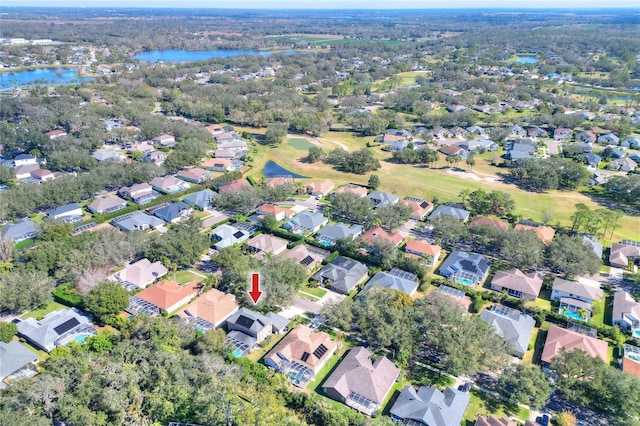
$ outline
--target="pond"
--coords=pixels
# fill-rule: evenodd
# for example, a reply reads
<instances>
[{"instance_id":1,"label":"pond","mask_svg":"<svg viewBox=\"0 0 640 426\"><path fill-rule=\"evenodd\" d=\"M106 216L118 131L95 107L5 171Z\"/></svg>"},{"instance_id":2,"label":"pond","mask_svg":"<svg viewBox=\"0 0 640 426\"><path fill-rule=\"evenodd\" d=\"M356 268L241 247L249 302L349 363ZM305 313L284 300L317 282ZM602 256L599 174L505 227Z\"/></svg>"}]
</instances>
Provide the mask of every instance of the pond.
<instances>
[{"instance_id":1,"label":"pond","mask_svg":"<svg viewBox=\"0 0 640 426\"><path fill-rule=\"evenodd\" d=\"M306 176L300 175L290 171L282 167L276 163L272 161L268 161L265 165L262 170L263 175L267 178L272 178L278 176L290 175L293 178L309 178Z\"/></svg>"},{"instance_id":2,"label":"pond","mask_svg":"<svg viewBox=\"0 0 640 426\"><path fill-rule=\"evenodd\" d=\"M0 73L0 90L8 89L18 87L36 85L36 86L53 85L60 85L78 83L85 81L89 81L93 79L92 77L82 77L78 75L77 69L49 68L42 68L38 69L11 72L4 72Z\"/></svg>"},{"instance_id":3,"label":"pond","mask_svg":"<svg viewBox=\"0 0 640 426\"><path fill-rule=\"evenodd\" d=\"M537 63L538 61L538 59L536 57L532 56L517 56L516 62L521 63Z\"/></svg>"},{"instance_id":4,"label":"pond","mask_svg":"<svg viewBox=\"0 0 640 426\"><path fill-rule=\"evenodd\" d=\"M137 59L148 62L156 62L160 61L167 62L186 62L207 60L211 58L223 58L244 55L255 55L268 56L274 53L266 50L201 50L197 51L189 50L159 50L140 53L134 56ZM295 52L281 52L285 54L291 54Z\"/></svg>"}]
</instances>

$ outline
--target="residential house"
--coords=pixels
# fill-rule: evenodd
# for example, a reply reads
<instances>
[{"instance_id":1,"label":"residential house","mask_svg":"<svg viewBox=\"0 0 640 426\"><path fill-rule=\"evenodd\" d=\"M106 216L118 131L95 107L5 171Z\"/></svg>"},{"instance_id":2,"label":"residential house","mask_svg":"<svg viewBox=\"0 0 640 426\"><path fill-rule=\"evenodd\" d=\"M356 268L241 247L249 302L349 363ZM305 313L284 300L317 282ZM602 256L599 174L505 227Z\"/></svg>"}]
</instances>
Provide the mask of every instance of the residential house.
<instances>
[{"instance_id":1,"label":"residential house","mask_svg":"<svg viewBox=\"0 0 640 426\"><path fill-rule=\"evenodd\" d=\"M609 169L618 170L628 173L633 171L637 167L637 163L629 157L620 158L613 161L609 163L608 167Z\"/></svg>"},{"instance_id":2,"label":"residential house","mask_svg":"<svg viewBox=\"0 0 640 426\"><path fill-rule=\"evenodd\" d=\"M410 296L414 294L418 287L418 283L416 281L416 275L399 269L394 268L389 272L378 272L366 285L362 293L363 295L376 288L392 289L403 292Z\"/></svg>"},{"instance_id":3,"label":"residential house","mask_svg":"<svg viewBox=\"0 0 640 426\"><path fill-rule=\"evenodd\" d=\"M176 223L190 216L194 209L189 205L181 201L178 202L173 202L166 205L160 207L154 210L154 215L168 223Z\"/></svg>"},{"instance_id":4,"label":"residential house","mask_svg":"<svg viewBox=\"0 0 640 426\"><path fill-rule=\"evenodd\" d=\"M402 242L403 238L400 233L389 232L385 231L382 227L378 226L370 229L363 233L361 238L364 243L369 246L372 246L376 240L385 240L392 243L397 246Z\"/></svg>"},{"instance_id":5,"label":"residential house","mask_svg":"<svg viewBox=\"0 0 640 426\"><path fill-rule=\"evenodd\" d=\"M217 148L214 152L214 157L217 159L225 159L236 160L240 159L245 156L246 151L237 150L222 148Z\"/></svg>"},{"instance_id":6,"label":"residential house","mask_svg":"<svg viewBox=\"0 0 640 426\"><path fill-rule=\"evenodd\" d=\"M167 157L166 153L165 153L161 151L155 151L148 153L143 157L143 161L155 164L159 166L163 164L165 161Z\"/></svg>"},{"instance_id":7,"label":"residential house","mask_svg":"<svg viewBox=\"0 0 640 426\"><path fill-rule=\"evenodd\" d=\"M623 290L619 290L614 293L612 312L612 324L626 330L633 330L640 329L640 305L631 294Z\"/></svg>"},{"instance_id":8,"label":"residential house","mask_svg":"<svg viewBox=\"0 0 640 426\"><path fill-rule=\"evenodd\" d=\"M54 130L44 133L45 137L46 135L50 140L54 140L68 136L69 135L65 132L67 131L56 129L58 130Z\"/></svg>"},{"instance_id":9,"label":"residential house","mask_svg":"<svg viewBox=\"0 0 640 426\"><path fill-rule=\"evenodd\" d=\"M468 313L470 307L472 303L471 299L466 296L465 292L442 284L438 287L437 294L442 295L451 299L462 308L464 314Z\"/></svg>"},{"instance_id":10,"label":"residential house","mask_svg":"<svg viewBox=\"0 0 640 426\"><path fill-rule=\"evenodd\" d=\"M467 127L466 130L470 132L472 134L476 134L483 137L487 136L485 129L479 126L474 125L474 126Z\"/></svg>"},{"instance_id":11,"label":"residential house","mask_svg":"<svg viewBox=\"0 0 640 426\"><path fill-rule=\"evenodd\" d=\"M636 149L640 149L640 137L631 137L626 139L622 142L626 142L629 148ZM622 143L621 141L621 145L622 147Z\"/></svg>"},{"instance_id":12,"label":"residential house","mask_svg":"<svg viewBox=\"0 0 640 426\"><path fill-rule=\"evenodd\" d=\"M595 330L589 329L595 331L590 335L586 335L574 330L562 328L553 324L548 330L546 339L541 356L541 362L546 365L550 364L555 357L560 354L563 348L567 353L577 349L584 351L588 355L594 358L598 357L607 364L608 362L608 345L606 341L597 339Z\"/></svg>"},{"instance_id":13,"label":"residential house","mask_svg":"<svg viewBox=\"0 0 640 426\"><path fill-rule=\"evenodd\" d=\"M351 184L346 184L336 189L333 193L333 195L341 193L352 193L357 195L360 197L364 197L366 196L368 192L367 188L359 185Z\"/></svg>"},{"instance_id":14,"label":"residential house","mask_svg":"<svg viewBox=\"0 0 640 426\"><path fill-rule=\"evenodd\" d=\"M82 209L78 204L74 203L70 203L50 210L46 212L46 217L53 219L60 219L64 221L69 220L69 221L73 220L77 218L81 218L83 214Z\"/></svg>"},{"instance_id":15,"label":"residential house","mask_svg":"<svg viewBox=\"0 0 640 426\"><path fill-rule=\"evenodd\" d=\"M250 235L248 231L239 229L227 224L223 224L215 228L212 232L212 240L215 241L214 247L219 250L223 248L231 246L249 239Z\"/></svg>"},{"instance_id":16,"label":"residential house","mask_svg":"<svg viewBox=\"0 0 640 426\"><path fill-rule=\"evenodd\" d=\"M102 121L104 122L103 123L107 132L110 132L115 129L119 129L125 127L122 123L117 120L113 119L106 119Z\"/></svg>"},{"instance_id":17,"label":"residential house","mask_svg":"<svg viewBox=\"0 0 640 426\"><path fill-rule=\"evenodd\" d=\"M586 153L579 155L580 160L581 159L590 167L596 168L600 163L602 159L601 158L600 156L592 153Z\"/></svg>"},{"instance_id":18,"label":"residential house","mask_svg":"<svg viewBox=\"0 0 640 426\"><path fill-rule=\"evenodd\" d=\"M14 172L16 179L20 180L27 179L31 177L33 172L40 170L40 166L36 164L30 164L26 165L21 165L14 168Z\"/></svg>"},{"instance_id":19,"label":"residential house","mask_svg":"<svg viewBox=\"0 0 640 426\"><path fill-rule=\"evenodd\" d=\"M141 313L138 307L141 306L148 310L150 304L160 312L172 313L199 294L201 287L200 283L193 282L183 285L181 285L175 281L165 280L150 286L146 288L132 297L129 308L126 310L134 314Z\"/></svg>"},{"instance_id":20,"label":"residential house","mask_svg":"<svg viewBox=\"0 0 640 426\"><path fill-rule=\"evenodd\" d=\"M620 141L620 138L614 134L610 133L608 133L598 137L597 142L601 144L612 145L618 145Z\"/></svg>"},{"instance_id":21,"label":"residential house","mask_svg":"<svg viewBox=\"0 0 640 426\"><path fill-rule=\"evenodd\" d=\"M583 234L582 239L584 244L590 247L593 252L597 257L597 258L601 260L603 256L603 249L604 251L603 245L599 243L596 237L584 235Z\"/></svg>"},{"instance_id":22,"label":"residential house","mask_svg":"<svg viewBox=\"0 0 640 426\"><path fill-rule=\"evenodd\" d=\"M595 118L596 114L590 111L584 110L577 110L567 114L572 115L576 115L586 120L591 120Z\"/></svg>"},{"instance_id":23,"label":"residential house","mask_svg":"<svg viewBox=\"0 0 640 426\"><path fill-rule=\"evenodd\" d=\"M29 154L19 154L13 159L12 166L15 167L30 165L39 165L39 162L36 156Z\"/></svg>"},{"instance_id":24,"label":"residential house","mask_svg":"<svg viewBox=\"0 0 640 426\"><path fill-rule=\"evenodd\" d=\"M17 222L4 225L0 230L0 240L11 240L16 243L18 243L35 237L37 232L37 226L30 218L26 217Z\"/></svg>"},{"instance_id":25,"label":"residential house","mask_svg":"<svg viewBox=\"0 0 640 426\"><path fill-rule=\"evenodd\" d=\"M0 341L0 389L4 387L4 383L8 383L12 381L21 378L33 376L37 373L36 366L39 360L38 354L30 350L18 341L13 340L8 342Z\"/></svg>"},{"instance_id":26,"label":"residential house","mask_svg":"<svg viewBox=\"0 0 640 426\"><path fill-rule=\"evenodd\" d=\"M473 152L481 150L492 152L496 151L498 148L498 144L489 139L474 139L472 140L467 140L460 142L456 143L456 145L470 152Z\"/></svg>"},{"instance_id":27,"label":"residential house","mask_svg":"<svg viewBox=\"0 0 640 426\"><path fill-rule=\"evenodd\" d=\"M248 182L243 179L236 180L217 184L218 192L231 192L241 190L249 186Z\"/></svg>"},{"instance_id":28,"label":"residential house","mask_svg":"<svg viewBox=\"0 0 640 426\"><path fill-rule=\"evenodd\" d=\"M88 209L93 213L97 213L101 214L110 213L120 210L127 207L127 202L123 199L115 195L107 194L107 195L96 197L93 202L88 205Z\"/></svg>"},{"instance_id":29,"label":"residential house","mask_svg":"<svg viewBox=\"0 0 640 426\"><path fill-rule=\"evenodd\" d=\"M341 256L339 256L315 274L312 279L325 285L329 285L334 290L343 294L347 294L356 287L359 283L363 282L368 275L368 269L366 265L351 259Z\"/></svg>"},{"instance_id":30,"label":"residential house","mask_svg":"<svg viewBox=\"0 0 640 426\"><path fill-rule=\"evenodd\" d=\"M597 137L594 132L588 131L584 131L579 133L576 135L576 140L581 142L590 144L595 142L597 138Z\"/></svg>"},{"instance_id":31,"label":"residential house","mask_svg":"<svg viewBox=\"0 0 640 426\"><path fill-rule=\"evenodd\" d=\"M166 134L162 134L152 139L152 142L157 145L159 145L165 147L174 147L177 143L174 136Z\"/></svg>"},{"instance_id":32,"label":"residential house","mask_svg":"<svg viewBox=\"0 0 640 426\"><path fill-rule=\"evenodd\" d=\"M576 142L571 144L568 146L575 148L577 152L582 151L582 153L592 153L593 151L593 145L589 143L580 142Z\"/></svg>"},{"instance_id":33,"label":"residential house","mask_svg":"<svg viewBox=\"0 0 640 426\"><path fill-rule=\"evenodd\" d=\"M177 179L175 175L166 175L166 176L154 178L150 183L152 188L157 191L169 194L175 193L186 190L190 187L190 184L181 180Z\"/></svg>"},{"instance_id":34,"label":"residential house","mask_svg":"<svg viewBox=\"0 0 640 426\"><path fill-rule=\"evenodd\" d=\"M202 169L198 167L193 167L191 168L183 169L177 173L177 177L192 183L200 184L210 178L210 174L209 171Z\"/></svg>"},{"instance_id":35,"label":"residential house","mask_svg":"<svg viewBox=\"0 0 640 426\"><path fill-rule=\"evenodd\" d=\"M496 291L506 291L510 296L534 301L538 296L542 288L543 280L543 276L534 271L526 275L518 269L514 268L506 271L497 271L491 282L491 288Z\"/></svg>"},{"instance_id":36,"label":"residential house","mask_svg":"<svg viewBox=\"0 0 640 426\"><path fill-rule=\"evenodd\" d=\"M306 185L306 192L312 195L319 197L323 197L329 194L334 187L334 183L328 179L320 182L312 182Z\"/></svg>"},{"instance_id":37,"label":"residential house","mask_svg":"<svg viewBox=\"0 0 640 426\"><path fill-rule=\"evenodd\" d=\"M625 153L626 152L622 149L618 148L611 148L611 157L614 159L620 159L624 157Z\"/></svg>"},{"instance_id":38,"label":"residential house","mask_svg":"<svg viewBox=\"0 0 640 426\"><path fill-rule=\"evenodd\" d=\"M315 236L316 240L322 244L327 246L331 246L335 244L337 240L348 238L352 240L364 233L364 226L356 224L349 226L343 223L335 223L337 224L328 225L322 228Z\"/></svg>"},{"instance_id":39,"label":"residential house","mask_svg":"<svg viewBox=\"0 0 640 426\"><path fill-rule=\"evenodd\" d=\"M55 174L49 170L43 169L35 169L37 170L33 170L30 174L30 177L36 181L38 183L42 183L51 180L55 179Z\"/></svg>"},{"instance_id":40,"label":"residential house","mask_svg":"<svg viewBox=\"0 0 640 426\"><path fill-rule=\"evenodd\" d=\"M147 155L151 153L156 151L156 148L152 145L146 142L142 142L140 143L136 143L131 145L126 149L130 153L139 152L144 155Z\"/></svg>"},{"instance_id":41,"label":"residential house","mask_svg":"<svg viewBox=\"0 0 640 426\"><path fill-rule=\"evenodd\" d=\"M514 229L522 231L534 231L538 239L540 239L546 246L550 243L555 235L555 229L545 225L541 225L532 223L520 223L515 225Z\"/></svg>"},{"instance_id":42,"label":"residential house","mask_svg":"<svg viewBox=\"0 0 640 426\"><path fill-rule=\"evenodd\" d=\"M80 335L93 335L97 334L92 325L90 317L81 311L75 308L56 310L49 313L39 320L33 317L28 318L22 321L17 324L18 331L18 335L26 339L28 343L37 348L46 352L49 352L55 348L64 346L74 340L74 338Z\"/></svg>"},{"instance_id":43,"label":"residential house","mask_svg":"<svg viewBox=\"0 0 640 426\"><path fill-rule=\"evenodd\" d=\"M146 257L128 265L114 276L114 277L126 287L132 289L136 288L143 289L168 273L168 269L159 261L151 262Z\"/></svg>"},{"instance_id":44,"label":"residential house","mask_svg":"<svg viewBox=\"0 0 640 426\"><path fill-rule=\"evenodd\" d=\"M213 200L218 194L210 189L207 189L187 195L182 201L200 210L206 210L211 208Z\"/></svg>"},{"instance_id":45,"label":"residential house","mask_svg":"<svg viewBox=\"0 0 640 426\"><path fill-rule=\"evenodd\" d=\"M288 320L276 314L270 313L266 315L261 314L243 307L227 319L227 329L228 327L227 341L233 344L237 349L233 352L239 356L243 356L249 353L272 333L280 333L285 330Z\"/></svg>"},{"instance_id":46,"label":"residential house","mask_svg":"<svg viewBox=\"0 0 640 426\"><path fill-rule=\"evenodd\" d=\"M322 390L325 395L367 415L372 416L382 405L399 375L400 371L393 363L383 356L378 357L373 362L371 352L363 346L352 348L323 384Z\"/></svg>"},{"instance_id":47,"label":"residential house","mask_svg":"<svg viewBox=\"0 0 640 426\"><path fill-rule=\"evenodd\" d=\"M460 426L470 400L470 394L448 387L442 392L434 387L422 386L417 390L411 386L405 386L390 410L391 417L396 421L417 426Z\"/></svg>"},{"instance_id":48,"label":"residential house","mask_svg":"<svg viewBox=\"0 0 640 426\"><path fill-rule=\"evenodd\" d=\"M514 125L507 128L507 131L508 129L510 135L517 136L521 138L523 138L527 136L527 132L525 129L518 125Z\"/></svg>"},{"instance_id":49,"label":"residential house","mask_svg":"<svg viewBox=\"0 0 640 426\"><path fill-rule=\"evenodd\" d=\"M277 187L283 185L294 185L294 180L292 176L290 175L282 175L266 179L266 186L272 188Z\"/></svg>"},{"instance_id":50,"label":"residential house","mask_svg":"<svg viewBox=\"0 0 640 426\"><path fill-rule=\"evenodd\" d=\"M483 226L492 227L498 229L508 229L510 225L506 222L495 219L486 218L486 217L477 216L473 218L470 222L468 226L470 228L477 226Z\"/></svg>"},{"instance_id":51,"label":"residential house","mask_svg":"<svg viewBox=\"0 0 640 426\"><path fill-rule=\"evenodd\" d=\"M557 128L554 130L554 134L553 136L554 140L558 141L571 139L573 135L573 130L565 128Z\"/></svg>"},{"instance_id":52,"label":"residential house","mask_svg":"<svg viewBox=\"0 0 640 426\"><path fill-rule=\"evenodd\" d=\"M337 342L333 341L327 333L315 331L301 323L288 333L263 359L267 366L287 376L294 386L303 388L311 381L337 349Z\"/></svg>"},{"instance_id":53,"label":"residential house","mask_svg":"<svg viewBox=\"0 0 640 426\"><path fill-rule=\"evenodd\" d=\"M261 257L267 254L278 255L284 252L287 248L288 241L284 239L268 234L261 233L250 239L247 243L250 251L257 254Z\"/></svg>"},{"instance_id":54,"label":"residential house","mask_svg":"<svg viewBox=\"0 0 640 426\"><path fill-rule=\"evenodd\" d=\"M102 163L103 162L110 161L123 162L126 158L126 156L116 150L109 148L97 150L91 155L95 160Z\"/></svg>"},{"instance_id":55,"label":"residential house","mask_svg":"<svg viewBox=\"0 0 640 426\"><path fill-rule=\"evenodd\" d=\"M432 221L442 215L450 216L462 221L462 222L466 222L470 216L470 212L466 210L459 208L451 206L445 205L440 205L429 215L428 220Z\"/></svg>"},{"instance_id":56,"label":"residential house","mask_svg":"<svg viewBox=\"0 0 640 426\"><path fill-rule=\"evenodd\" d=\"M142 211L137 211L114 218L111 223L124 232L145 231L150 229L154 230L164 225L164 222L160 219L150 215Z\"/></svg>"},{"instance_id":57,"label":"residential house","mask_svg":"<svg viewBox=\"0 0 640 426\"><path fill-rule=\"evenodd\" d=\"M276 220L281 221L289 216L289 210L272 204L265 203L257 207L256 212L257 216L261 218L269 215L274 216Z\"/></svg>"},{"instance_id":58,"label":"residential house","mask_svg":"<svg viewBox=\"0 0 640 426\"><path fill-rule=\"evenodd\" d=\"M439 274L453 281L466 285L472 286L482 282L489 271L490 263L480 254L471 253L459 251L454 251L444 261L439 268Z\"/></svg>"},{"instance_id":59,"label":"residential house","mask_svg":"<svg viewBox=\"0 0 640 426\"><path fill-rule=\"evenodd\" d=\"M632 243L624 240L620 243L612 243L610 251L609 260L610 265L614 267L625 269L629 268L629 264L631 263L640 261L640 243Z\"/></svg>"},{"instance_id":60,"label":"residential house","mask_svg":"<svg viewBox=\"0 0 640 426\"><path fill-rule=\"evenodd\" d=\"M522 358L527 351L535 326L535 318L516 310L497 304L488 309L484 309L481 314L481 318L493 327L496 334L505 340L511 349L513 355Z\"/></svg>"},{"instance_id":61,"label":"residential house","mask_svg":"<svg viewBox=\"0 0 640 426\"><path fill-rule=\"evenodd\" d=\"M214 125L207 126L206 129L214 136L219 135L225 132L222 126L221 126L217 124L212 124Z\"/></svg>"},{"instance_id":62,"label":"residential house","mask_svg":"<svg viewBox=\"0 0 640 426\"><path fill-rule=\"evenodd\" d=\"M460 146L456 145L445 145L440 148L439 151L449 157L457 155L462 159L467 159L470 154L470 152Z\"/></svg>"},{"instance_id":63,"label":"residential house","mask_svg":"<svg viewBox=\"0 0 640 426\"><path fill-rule=\"evenodd\" d=\"M245 153L248 149L247 143L243 140L237 137L235 138L222 140L218 139L217 148L221 149L233 151L237 153L241 152Z\"/></svg>"},{"instance_id":64,"label":"residential house","mask_svg":"<svg viewBox=\"0 0 640 426\"><path fill-rule=\"evenodd\" d=\"M150 184L144 183L135 184L128 187L124 187L119 190L118 193L120 196L131 199L135 203L139 205L143 205L148 203L159 197L160 195L158 192L154 191Z\"/></svg>"},{"instance_id":65,"label":"residential house","mask_svg":"<svg viewBox=\"0 0 640 426\"><path fill-rule=\"evenodd\" d=\"M470 135L471 133L467 130L459 126L455 126L450 129L450 132L457 138L464 138Z\"/></svg>"},{"instance_id":66,"label":"residential house","mask_svg":"<svg viewBox=\"0 0 640 426\"><path fill-rule=\"evenodd\" d=\"M412 209L411 215L411 219L416 220L422 220L434 207L433 203L424 200L420 198L414 197L407 197L401 202L405 205Z\"/></svg>"},{"instance_id":67,"label":"residential house","mask_svg":"<svg viewBox=\"0 0 640 426\"><path fill-rule=\"evenodd\" d=\"M631 153L627 158L631 159L632 160L637 163L640 163L640 153Z\"/></svg>"},{"instance_id":68,"label":"residential house","mask_svg":"<svg viewBox=\"0 0 640 426\"><path fill-rule=\"evenodd\" d=\"M306 267L308 270L312 270L323 262L330 254L330 252L325 250L320 249L313 246L309 246L305 244L301 244L294 247L283 255L284 258L292 259Z\"/></svg>"},{"instance_id":69,"label":"residential house","mask_svg":"<svg viewBox=\"0 0 640 426\"><path fill-rule=\"evenodd\" d=\"M212 171L217 171L221 172L237 170L243 165L242 161L237 160L229 158L213 158L202 161L200 165L205 169Z\"/></svg>"},{"instance_id":70,"label":"residential house","mask_svg":"<svg viewBox=\"0 0 640 426\"><path fill-rule=\"evenodd\" d=\"M550 299L554 301L560 301L565 298L569 298L581 301L591 305L596 301L601 300L604 296L603 290L598 287L565 280L560 278L555 278L553 282L551 295Z\"/></svg>"},{"instance_id":71,"label":"residential house","mask_svg":"<svg viewBox=\"0 0 640 426\"><path fill-rule=\"evenodd\" d=\"M425 262L428 266L432 266L437 262L440 256L442 249L439 245L432 245L424 240L410 240L406 245L404 250L408 257L413 257Z\"/></svg>"},{"instance_id":72,"label":"residential house","mask_svg":"<svg viewBox=\"0 0 640 426\"><path fill-rule=\"evenodd\" d=\"M383 207L391 205L398 203L399 199L397 195L380 191L374 191L366 196L374 203L375 208Z\"/></svg>"},{"instance_id":73,"label":"residential house","mask_svg":"<svg viewBox=\"0 0 640 426\"><path fill-rule=\"evenodd\" d=\"M636 377L636 378L640 378L640 350L637 346L626 344L624 344L623 350L622 367L622 371L632 375Z\"/></svg>"},{"instance_id":74,"label":"residential house","mask_svg":"<svg viewBox=\"0 0 640 426\"><path fill-rule=\"evenodd\" d=\"M522 139L518 140L512 140L507 142L506 151L507 151L506 158L512 161L523 159L527 159L536 158L537 143L529 139Z\"/></svg>"},{"instance_id":75,"label":"residential house","mask_svg":"<svg viewBox=\"0 0 640 426\"><path fill-rule=\"evenodd\" d=\"M527 133L529 135L527 136L538 138L538 137L543 138L547 138L548 136L548 132L543 129L539 127L535 127L528 129Z\"/></svg>"},{"instance_id":76,"label":"residential house","mask_svg":"<svg viewBox=\"0 0 640 426\"><path fill-rule=\"evenodd\" d=\"M304 211L295 216L283 225L283 228L295 233L301 233L305 232L313 233L317 232L320 228L328 223L328 219L319 212Z\"/></svg>"}]
</instances>

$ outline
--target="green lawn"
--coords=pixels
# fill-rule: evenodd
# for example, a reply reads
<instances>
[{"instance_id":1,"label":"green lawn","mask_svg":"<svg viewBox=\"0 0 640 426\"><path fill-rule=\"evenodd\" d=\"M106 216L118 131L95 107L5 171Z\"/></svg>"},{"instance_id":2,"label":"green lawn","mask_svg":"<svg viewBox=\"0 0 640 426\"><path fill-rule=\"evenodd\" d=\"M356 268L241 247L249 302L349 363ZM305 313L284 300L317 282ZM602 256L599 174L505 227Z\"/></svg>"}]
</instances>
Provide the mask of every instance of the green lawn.
<instances>
[{"instance_id":1,"label":"green lawn","mask_svg":"<svg viewBox=\"0 0 640 426\"><path fill-rule=\"evenodd\" d=\"M480 391L472 390L470 403L465 413L463 425L468 426L473 426L478 415L493 415L497 417L509 417L513 416L523 421L529 418L529 410L507 402Z\"/></svg>"},{"instance_id":2,"label":"green lawn","mask_svg":"<svg viewBox=\"0 0 640 426\"><path fill-rule=\"evenodd\" d=\"M184 285L191 282L199 282L203 280L203 278L189 271L185 270L180 270L182 271L177 271L175 275L175 279L179 284ZM171 272L166 276L170 279L173 279L173 274Z\"/></svg>"},{"instance_id":3,"label":"green lawn","mask_svg":"<svg viewBox=\"0 0 640 426\"><path fill-rule=\"evenodd\" d=\"M39 319L52 312L58 310L63 309L67 309L68 307L57 302L53 301L45 306L35 310L29 312L25 314L20 317L21 319L34 318Z\"/></svg>"},{"instance_id":4,"label":"green lawn","mask_svg":"<svg viewBox=\"0 0 640 426\"><path fill-rule=\"evenodd\" d=\"M603 325L605 320L605 314L607 310L607 304L613 300L612 296L608 296L603 300L595 301L592 306L592 316L588 322L598 325Z\"/></svg>"},{"instance_id":5,"label":"green lawn","mask_svg":"<svg viewBox=\"0 0 640 426\"><path fill-rule=\"evenodd\" d=\"M526 302L525 306L534 306L543 309L547 311L552 311L550 298L551 294L551 289L543 289L540 293L538 297L535 301L530 301Z\"/></svg>"},{"instance_id":6,"label":"green lawn","mask_svg":"<svg viewBox=\"0 0 640 426\"><path fill-rule=\"evenodd\" d=\"M294 149L301 150L307 150L316 145L314 145L306 139L300 138L288 138L287 143L287 145L294 148Z\"/></svg>"},{"instance_id":7,"label":"green lawn","mask_svg":"<svg viewBox=\"0 0 640 426\"><path fill-rule=\"evenodd\" d=\"M311 294L319 298L322 298L327 292L327 290L322 288L316 287L304 287L299 290Z\"/></svg>"},{"instance_id":8,"label":"green lawn","mask_svg":"<svg viewBox=\"0 0 640 426\"><path fill-rule=\"evenodd\" d=\"M246 358L255 362L257 362L277 344L287 333L283 333L278 335L276 334L272 334L259 345L259 347L249 354Z\"/></svg>"}]
</instances>

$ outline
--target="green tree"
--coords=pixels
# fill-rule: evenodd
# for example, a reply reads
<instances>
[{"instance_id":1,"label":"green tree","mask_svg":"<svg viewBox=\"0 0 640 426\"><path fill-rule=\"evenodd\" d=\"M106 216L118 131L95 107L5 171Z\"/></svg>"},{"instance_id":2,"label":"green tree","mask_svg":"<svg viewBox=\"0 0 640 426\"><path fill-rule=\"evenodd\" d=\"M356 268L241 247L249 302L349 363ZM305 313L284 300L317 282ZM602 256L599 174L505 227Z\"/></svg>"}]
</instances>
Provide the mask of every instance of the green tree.
<instances>
[{"instance_id":1,"label":"green tree","mask_svg":"<svg viewBox=\"0 0 640 426\"><path fill-rule=\"evenodd\" d=\"M469 235L468 229L464 223L456 218L448 215L441 215L431 221L433 228L432 233L436 238L441 240L446 244L450 245L459 242L465 241Z\"/></svg>"},{"instance_id":2,"label":"green tree","mask_svg":"<svg viewBox=\"0 0 640 426\"><path fill-rule=\"evenodd\" d=\"M102 282L92 289L88 294L83 297L83 304L85 309L96 317L100 322L105 323L123 311L129 305L129 294L127 290L122 287L119 283L113 282Z\"/></svg>"},{"instance_id":3,"label":"green tree","mask_svg":"<svg viewBox=\"0 0 640 426\"><path fill-rule=\"evenodd\" d=\"M516 230L508 229L502 234L502 238L499 243L499 250L502 257L518 268L523 269L527 269L536 266L543 265L545 248L543 244L538 238L535 232L531 230Z\"/></svg>"},{"instance_id":4,"label":"green tree","mask_svg":"<svg viewBox=\"0 0 640 426\"><path fill-rule=\"evenodd\" d=\"M593 275L598 272L601 261L594 253L591 246L587 244L578 236L572 237L564 235L557 235L549 245L547 249L547 256L548 262L553 269L563 273L567 276L575 276L583 274L589 274Z\"/></svg>"},{"instance_id":5,"label":"green tree","mask_svg":"<svg viewBox=\"0 0 640 426\"><path fill-rule=\"evenodd\" d=\"M276 257L267 257L263 264L259 267L262 281L262 289L264 293L259 303L263 307L276 307L280 308L288 306L292 303L294 294L300 287L307 277L307 269L295 260ZM244 287L248 288L248 284Z\"/></svg>"},{"instance_id":6,"label":"green tree","mask_svg":"<svg viewBox=\"0 0 640 426\"><path fill-rule=\"evenodd\" d=\"M381 182L379 176L376 174L372 174L369 179L368 184L368 185L371 189L376 190L379 188Z\"/></svg>"},{"instance_id":7,"label":"green tree","mask_svg":"<svg viewBox=\"0 0 640 426\"><path fill-rule=\"evenodd\" d=\"M285 138L287 134L287 126L283 124L279 123L276 123L269 125L265 134L265 142L271 145L276 145L282 143Z\"/></svg>"},{"instance_id":8,"label":"green tree","mask_svg":"<svg viewBox=\"0 0 640 426\"><path fill-rule=\"evenodd\" d=\"M539 366L523 364L521 364L504 372L500 376L498 384L503 393L520 402L536 409L540 409L549 397L553 388L546 375Z\"/></svg>"},{"instance_id":9,"label":"green tree","mask_svg":"<svg viewBox=\"0 0 640 426\"><path fill-rule=\"evenodd\" d=\"M10 342L17 333L18 329L16 324L11 322L0 322L0 341L7 343Z\"/></svg>"}]
</instances>

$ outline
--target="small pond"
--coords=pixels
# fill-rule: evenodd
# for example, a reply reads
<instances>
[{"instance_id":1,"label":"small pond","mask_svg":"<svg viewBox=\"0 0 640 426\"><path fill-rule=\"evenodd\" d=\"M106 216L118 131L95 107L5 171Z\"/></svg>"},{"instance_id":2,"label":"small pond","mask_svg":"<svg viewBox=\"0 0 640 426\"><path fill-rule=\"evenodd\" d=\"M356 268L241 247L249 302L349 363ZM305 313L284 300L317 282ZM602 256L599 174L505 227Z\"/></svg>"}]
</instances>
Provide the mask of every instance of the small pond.
<instances>
[{"instance_id":1,"label":"small pond","mask_svg":"<svg viewBox=\"0 0 640 426\"><path fill-rule=\"evenodd\" d=\"M300 175L290 171L282 167L276 163L272 161L268 161L265 165L262 170L263 175L267 178L272 178L278 176L290 175L294 178L309 178L306 176Z\"/></svg>"},{"instance_id":2,"label":"small pond","mask_svg":"<svg viewBox=\"0 0 640 426\"><path fill-rule=\"evenodd\" d=\"M517 56L516 62L521 63L536 63L540 61L535 57L533 56Z\"/></svg>"}]
</instances>

